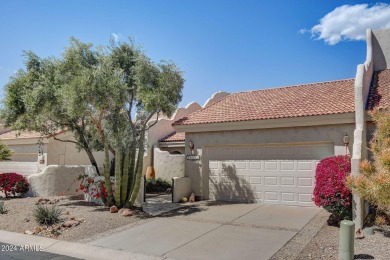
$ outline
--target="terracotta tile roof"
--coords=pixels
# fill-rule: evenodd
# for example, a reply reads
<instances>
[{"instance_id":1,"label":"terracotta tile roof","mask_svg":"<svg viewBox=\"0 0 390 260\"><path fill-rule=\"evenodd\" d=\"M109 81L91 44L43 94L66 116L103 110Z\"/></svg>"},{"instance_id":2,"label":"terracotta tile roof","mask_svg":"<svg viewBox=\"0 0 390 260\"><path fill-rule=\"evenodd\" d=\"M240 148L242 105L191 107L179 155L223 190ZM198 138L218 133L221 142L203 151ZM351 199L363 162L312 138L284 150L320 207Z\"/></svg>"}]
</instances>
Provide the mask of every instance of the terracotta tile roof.
<instances>
[{"instance_id":1,"label":"terracotta tile roof","mask_svg":"<svg viewBox=\"0 0 390 260\"><path fill-rule=\"evenodd\" d=\"M173 123L173 125L186 125L244 121L285 118L335 114L354 112L355 108L354 103L354 79L341 80L285 87L245 92L234 93L209 106Z\"/></svg>"},{"instance_id":2,"label":"terracotta tile roof","mask_svg":"<svg viewBox=\"0 0 390 260\"><path fill-rule=\"evenodd\" d=\"M39 138L41 135L37 132L25 132L13 131L9 131L2 134L0 134L0 140L9 139L24 139Z\"/></svg>"},{"instance_id":3,"label":"terracotta tile roof","mask_svg":"<svg viewBox=\"0 0 390 260\"><path fill-rule=\"evenodd\" d=\"M372 85L367 105L367 110L373 110L374 108L381 109L386 108L389 106L390 98L390 69L379 71L378 71L374 73Z\"/></svg>"},{"instance_id":4,"label":"terracotta tile roof","mask_svg":"<svg viewBox=\"0 0 390 260\"><path fill-rule=\"evenodd\" d=\"M159 140L161 142L174 142L185 141L185 133L183 132L178 132L180 133L174 132L165 137Z\"/></svg>"}]
</instances>

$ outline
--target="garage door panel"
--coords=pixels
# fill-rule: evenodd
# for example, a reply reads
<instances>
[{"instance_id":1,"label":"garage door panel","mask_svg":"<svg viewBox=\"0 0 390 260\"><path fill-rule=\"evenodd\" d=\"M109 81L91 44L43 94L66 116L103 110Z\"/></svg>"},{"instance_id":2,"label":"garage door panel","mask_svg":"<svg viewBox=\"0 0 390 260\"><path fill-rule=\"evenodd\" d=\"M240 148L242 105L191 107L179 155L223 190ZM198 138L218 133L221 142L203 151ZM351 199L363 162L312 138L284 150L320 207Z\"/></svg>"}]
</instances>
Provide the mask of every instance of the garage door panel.
<instances>
[{"instance_id":1,"label":"garage door panel","mask_svg":"<svg viewBox=\"0 0 390 260\"><path fill-rule=\"evenodd\" d=\"M320 145L308 145L284 146L274 147L270 146L248 147L214 147L211 149L205 149L206 160L209 164L210 179L209 186L209 196L212 199L251 202L254 201L260 201L265 203L276 204L310 206L314 206L312 199L312 194L314 187L314 179L316 167L320 159L333 155L333 146L330 144L322 144Z\"/></svg>"}]
</instances>

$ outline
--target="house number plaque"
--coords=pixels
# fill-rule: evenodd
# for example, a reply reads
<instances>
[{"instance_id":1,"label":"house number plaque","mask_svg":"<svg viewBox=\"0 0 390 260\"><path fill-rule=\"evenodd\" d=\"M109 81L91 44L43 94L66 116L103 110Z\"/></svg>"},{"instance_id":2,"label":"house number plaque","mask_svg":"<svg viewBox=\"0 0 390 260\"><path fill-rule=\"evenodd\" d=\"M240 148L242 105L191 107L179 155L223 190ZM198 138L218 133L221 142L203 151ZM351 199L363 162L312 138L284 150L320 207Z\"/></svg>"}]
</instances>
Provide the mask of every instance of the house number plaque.
<instances>
[{"instance_id":1,"label":"house number plaque","mask_svg":"<svg viewBox=\"0 0 390 260\"><path fill-rule=\"evenodd\" d=\"M186 159L189 160L200 160L200 156L198 155L186 155Z\"/></svg>"}]
</instances>

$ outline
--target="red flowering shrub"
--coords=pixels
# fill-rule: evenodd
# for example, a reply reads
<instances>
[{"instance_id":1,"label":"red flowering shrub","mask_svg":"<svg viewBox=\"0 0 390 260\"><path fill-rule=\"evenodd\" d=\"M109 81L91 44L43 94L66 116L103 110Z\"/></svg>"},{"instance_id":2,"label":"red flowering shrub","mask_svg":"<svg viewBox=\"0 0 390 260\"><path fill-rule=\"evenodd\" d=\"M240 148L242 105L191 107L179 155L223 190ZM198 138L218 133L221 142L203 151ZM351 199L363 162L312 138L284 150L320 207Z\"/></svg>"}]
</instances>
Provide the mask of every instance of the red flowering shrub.
<instances>
[{"instance_id":1,"label":"red flowering shrub","mask_svg":"<svg viewBox=\"0 0 390 260\"><path fill-rule=\"evenodd\" d=\"M29 189L29 184L26 178L23 176L19 174L15 173L4 173L0 174L0 191L4 192L7 198L10 195L15 196L19 195L20 196L26 193Z\"/></svg>"},{"instance_id":2,"label":"red flowering shrub","mask_svg":"<svg viewBox=\"0 0 390 260\"><path fill-rule=\"evenodd\" d=\"M80 175L78 179L82 181L79 187L84 193L89 194L91 197L96 198L101 198L103 195L106 199L108 197L108 193L106 188L105 185L105 181L101 179L91 177L87 175Z\"/></svg>"},{"instance_id":3,"label":"red flowering shrub","mask_svg":"<svg viewBox=\"0 0 390 260\"><path fill-rule=\"evenodd\" d=\"M351 192L346 185L346 179L351 170L351 166L350 155L345 156L337 156L326 158L320 161L316 169L316 175L315 177L316 181L313 195L315 195L313 199L316 205L320 207L321 206L329 212L339 219L352 219L352 196Z\"/></svg>"}]
</instances>

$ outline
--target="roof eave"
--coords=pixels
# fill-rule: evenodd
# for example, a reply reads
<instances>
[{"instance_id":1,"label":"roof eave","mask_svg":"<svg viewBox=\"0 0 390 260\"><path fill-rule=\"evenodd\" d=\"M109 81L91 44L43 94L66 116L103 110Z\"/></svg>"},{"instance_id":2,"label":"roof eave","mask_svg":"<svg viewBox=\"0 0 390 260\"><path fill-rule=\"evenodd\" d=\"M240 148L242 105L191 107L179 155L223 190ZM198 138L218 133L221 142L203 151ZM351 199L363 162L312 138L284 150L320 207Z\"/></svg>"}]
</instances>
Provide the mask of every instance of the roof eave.
<instances>
[{"instance_id":1,"label":"roof eave","mask_svg":"<svg viewBox=\"0 0 390 260\"><path fill-rule=\"evenodd\" d=\"M262 120L242 121L234 122L212 123L203 124L181 125L173 125L174 129L178 132L198 132L221 131L244 130L257 129L278 128L293 127L306 126L325 125L348 124L355 123L355 115L354 111L349 113L335 114L327 115L309 116L289 118L269 119Z\"/></svg>"}]
</instances>

